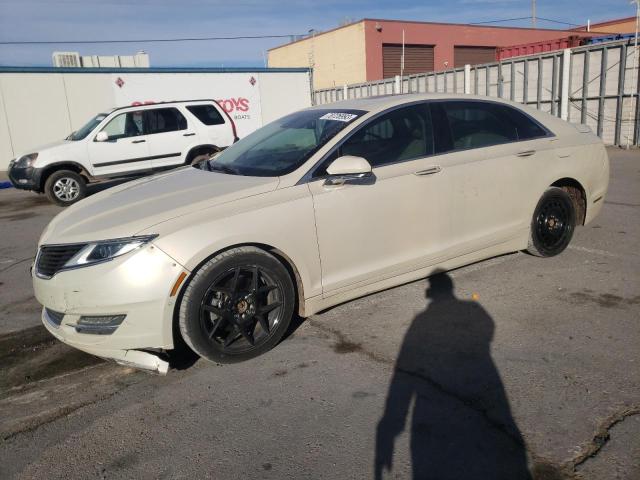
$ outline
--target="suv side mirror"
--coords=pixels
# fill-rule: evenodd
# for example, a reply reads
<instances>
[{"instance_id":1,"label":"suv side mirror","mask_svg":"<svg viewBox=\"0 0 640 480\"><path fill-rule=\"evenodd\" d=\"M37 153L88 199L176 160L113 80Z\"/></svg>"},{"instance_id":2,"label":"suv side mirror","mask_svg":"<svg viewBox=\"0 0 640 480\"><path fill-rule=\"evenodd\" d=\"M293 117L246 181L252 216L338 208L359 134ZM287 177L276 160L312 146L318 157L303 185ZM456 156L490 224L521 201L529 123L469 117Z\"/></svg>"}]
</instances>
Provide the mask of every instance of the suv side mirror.
<instances>
[{"instance_id":1,"label":"suv side mirror","mask_svg":"<svg viewBox=\"0 0 640 480\"><path fill-rule=\"evenodd\" d=\"M100 142L104 142L108 140L108 134L104 131L99 131L95 138L95 141Z\"/></svg>"},{"instance_id":2,"label":"suv side mirror","mask_svg":"<svg viewBox=\"0 0 640 480\"><path fill-rule=\"evenodd\" d=\"M337 157L327 168L327 172L329 176L325 182L325 185L342 185L346 183L370 183L365 180L373 178L372 168L368 161L362 157L348 155Z\"/></svg>"}]
</instances>

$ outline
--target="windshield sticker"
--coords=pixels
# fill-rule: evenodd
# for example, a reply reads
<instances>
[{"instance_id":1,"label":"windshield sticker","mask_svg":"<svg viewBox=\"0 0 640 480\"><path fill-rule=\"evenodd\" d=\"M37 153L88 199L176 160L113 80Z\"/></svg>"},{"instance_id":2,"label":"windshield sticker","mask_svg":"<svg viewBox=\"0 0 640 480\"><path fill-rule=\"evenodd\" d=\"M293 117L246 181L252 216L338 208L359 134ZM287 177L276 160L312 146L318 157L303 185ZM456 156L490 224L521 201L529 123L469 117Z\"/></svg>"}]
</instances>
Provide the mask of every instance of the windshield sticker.
<instances>
[{"instance_id":1,"label":"windshield sticker","mask_svg":"<svg viewBox=\"0 0 640 480\"><path fill-rule=\"evenodd\" d=\"M347 113L331 112L333 113L328 113L319 118L322 120L330 120L344 122L348 122L352 120L358 116L358 115Z\"/></svg>"}]
</instances>

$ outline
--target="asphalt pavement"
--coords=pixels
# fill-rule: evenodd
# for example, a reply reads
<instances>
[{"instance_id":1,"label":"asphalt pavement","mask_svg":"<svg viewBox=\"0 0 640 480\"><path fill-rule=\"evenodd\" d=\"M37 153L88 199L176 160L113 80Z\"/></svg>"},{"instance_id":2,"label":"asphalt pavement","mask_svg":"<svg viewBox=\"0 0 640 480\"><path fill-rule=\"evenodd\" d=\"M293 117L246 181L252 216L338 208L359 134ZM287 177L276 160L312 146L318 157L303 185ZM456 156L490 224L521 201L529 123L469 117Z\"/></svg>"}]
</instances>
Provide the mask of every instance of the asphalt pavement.
<instances>
[{"instance_id":1,"label":"asphalt pavement","mask_svg":"<svg viewBox=\"0 0 640 480\"><path fill-rule=\"evenodd\" d=\"M216 365L184 355L175 358L167 377L154 376L104 362L55 342L39 325L38 309L29 286L28 269L40 231L60 208L47 205L35 194L0 189L0 478L333 478L544 479L640 479L640 151L609 150L613 176L603 210L591 225L578 229L568 250L558 257L543 260L520 252L502 256L345 303L299 323L289 337L268 354L242 364Z\"/></svg>"}]
</instances>

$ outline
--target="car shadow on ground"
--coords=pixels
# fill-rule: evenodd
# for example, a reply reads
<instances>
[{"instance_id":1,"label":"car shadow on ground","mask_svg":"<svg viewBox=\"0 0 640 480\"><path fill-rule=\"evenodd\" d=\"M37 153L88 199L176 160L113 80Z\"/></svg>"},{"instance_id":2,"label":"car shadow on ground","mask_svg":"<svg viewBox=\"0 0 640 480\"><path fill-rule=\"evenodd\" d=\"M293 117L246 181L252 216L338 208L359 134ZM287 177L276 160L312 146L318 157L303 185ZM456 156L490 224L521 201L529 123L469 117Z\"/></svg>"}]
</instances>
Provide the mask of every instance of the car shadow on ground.
<instances>
[{"instance_id":1,"label":"car shadow on ground","mask_svg":"<svg viewBox=\"0 0 640 480\"><path fill-rule=\"evenodd\" d=\"M87 184L87 196L95 194L112 187L134 180L136 178L125 178L123 179L111 180Z\"/></svg>"},{"instance_id":2,"label":"car shadow on ground","mask_svg":"<svg viewBox=\"0 0 640 480\"><path fill-rule=\"evenodd\" d=\"M498 371L491 357L490 347L495 327L492 318L478 302L459 300L454 294L454 283L448 274L441 272L428 279L427 297L430 301L427 308L415 317L404 338L388 390L384 413L378 424L376 435L375 468L376 479L382 478L385 470L391 472L395 440L403 432L410 414L410 447L413 475L414 479L531 479L527 464L525 443L512 415L510 406Z\"/></svg>"}]
</instances>

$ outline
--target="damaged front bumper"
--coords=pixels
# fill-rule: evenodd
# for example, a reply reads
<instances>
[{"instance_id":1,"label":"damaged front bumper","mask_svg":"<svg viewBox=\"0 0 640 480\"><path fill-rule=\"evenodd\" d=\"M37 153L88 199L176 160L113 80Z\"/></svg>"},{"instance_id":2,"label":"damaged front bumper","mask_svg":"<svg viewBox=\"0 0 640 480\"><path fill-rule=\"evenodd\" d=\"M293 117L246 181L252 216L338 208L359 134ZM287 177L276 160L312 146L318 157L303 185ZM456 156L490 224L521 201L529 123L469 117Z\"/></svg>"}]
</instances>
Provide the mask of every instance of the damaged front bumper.
<instances>
[{"instance_id":1,"label":"damaged front bumper","mask_svg":"<svg viewBox=\"0 0 640 480\"><path fill-rule=\"evenodd\" d=\"M157 354L152 352L132 349L116 349L102 348L74 342L67 336L63 336L60 331L61 326L59 323L64 317L59 319L55 317L50 310L43 308L42 313L42 322L49 332L55 337L62 342L85 352L105 359L112 360L121 365L140 369L163 375L167 374L169 367L169 363Z\"/></svg>"},{"instance_id":2,"label":"damaged front bumper","mask_svg":"<svg viewBox=\"0 0 640 480\"><path fill-rule=\"evenodd\" d=\"M162 357L162 352L173 349L173 320L176 297L171 295L172 287L185 269L154 245L147 245L131 253L123 255L107 262L81 268L60 271L48 278L39 277L35 267L32 276L35 296L43 307L42 322L49 332L61 341L75 348L100 357L113 360L121 364L163 374L168 371L168 364Z\"/></svg>"}]
</instances>

